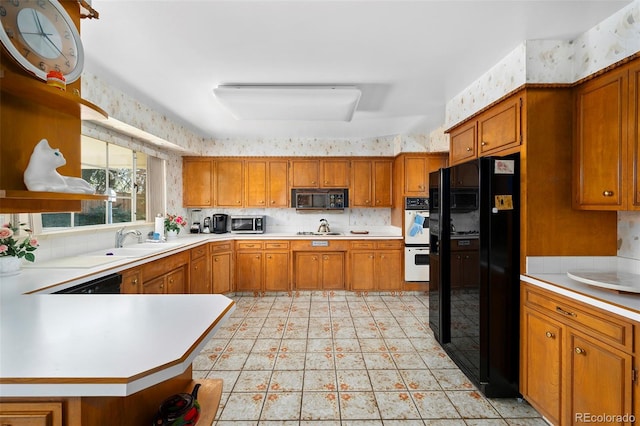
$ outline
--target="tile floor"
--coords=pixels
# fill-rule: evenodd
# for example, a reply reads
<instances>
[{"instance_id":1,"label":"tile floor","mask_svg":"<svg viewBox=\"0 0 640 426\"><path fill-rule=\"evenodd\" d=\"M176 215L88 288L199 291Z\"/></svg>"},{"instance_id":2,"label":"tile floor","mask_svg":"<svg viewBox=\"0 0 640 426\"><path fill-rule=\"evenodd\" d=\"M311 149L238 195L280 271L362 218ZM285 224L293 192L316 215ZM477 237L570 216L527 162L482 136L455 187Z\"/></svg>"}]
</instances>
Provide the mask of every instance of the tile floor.
<instances>
[{"instance_id":1,"label":"tile floor","mask_svg":"<svg viewBox=\"0 0 640 426\"><path fill-rule=\"evenodd\" d=\"M260 297L241 295L232 296L238 306L232 316L194 361L194 377L223 378L224 390L215 425L243 426L248 425L372 425L535 425L546 426L546 422L525 402L514 399L486 399L471 383L449 358L436 341L428 325L428 295L416 292L399 296L381 293L361 296L351 292L301 292L291 297L285 293Z\"/></svg>"}]
</instances>

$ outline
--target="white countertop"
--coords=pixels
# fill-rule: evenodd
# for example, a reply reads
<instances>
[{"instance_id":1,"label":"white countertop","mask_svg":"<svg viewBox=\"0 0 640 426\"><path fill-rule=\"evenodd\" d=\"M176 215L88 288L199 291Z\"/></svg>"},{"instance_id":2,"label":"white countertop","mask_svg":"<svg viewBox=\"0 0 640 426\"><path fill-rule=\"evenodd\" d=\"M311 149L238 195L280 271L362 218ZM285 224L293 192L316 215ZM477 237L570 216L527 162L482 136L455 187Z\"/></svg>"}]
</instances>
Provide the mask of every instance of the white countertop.
<instances>
[{"instance_id":1,"label":"white countertop","mask_svg":"<svg viewBox=\"0 0 640 426\"><path fill-rule=\"evenodd\" d=\"M640 321L640 295L620 293L586 284L575 280L568 277L566 273L536 273L534 274L521 275L521 280L563 295L617 314L636 321Z\"/></svg>"},{"instance_id":2,"label":"white countertop","mask_svg":"<svg viewBox=\"0 0 640 426\"><path fill-rule=\"evenodd\" d=\"M274 232L262 234L185 234L172 241L180 244L141 258L121 257L96 266L70 267L24 268L18 276L0 277L0 397L57 396L127 396L182 373L235 308L233 301L222 295L59 295L48 294L95 278L126 269L210 242L243 239L342 239L402 239L401 231L383 229L371 231L366 235L345 233L337 236L298 235L294 232Z\"/></svg>"}]
</instances>

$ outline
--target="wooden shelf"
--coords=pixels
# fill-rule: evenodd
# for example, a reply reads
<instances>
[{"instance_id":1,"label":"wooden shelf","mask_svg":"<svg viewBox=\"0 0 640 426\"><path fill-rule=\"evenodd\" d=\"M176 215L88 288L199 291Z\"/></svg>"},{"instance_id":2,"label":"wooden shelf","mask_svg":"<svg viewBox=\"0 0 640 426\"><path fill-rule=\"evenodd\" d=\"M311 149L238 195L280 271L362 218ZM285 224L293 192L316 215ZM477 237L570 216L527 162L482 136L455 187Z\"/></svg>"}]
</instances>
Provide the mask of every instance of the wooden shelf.
<instances>
[{"instance_id":1,"label":"wooden shelf","mask_svg":"<svg viewBox=\"0 0 640 426\"><path fill-rule=\"evenodd\" d=\"M191 393L196 384L198 383L202 386L198 389L197 399L201 407L200 417L197 424L207 425L211 425L213 422L220 404L221 397L223 386L223 379L194 379L186 386L182 392L187 393Z\"/></svg>"},{"instance_id":2,"label":"wooden shelf","mask_svg":"<svg viewBox=\"0 0 640 426\"><path fill-rule=\"evenodd\" d=\"M13 75L10 83L0 77L0 88L2 92L30 100L39 104L44 105L56 110L74 117L79 117L84 120L106 120L108 117L108 113L96 105L69 92L60 90L50 86L43 82L40 84L34 84L33 79L26 77Z\"/></svg>"},{"instance_id":3,"label":"wooden shelf","mask_svg":"<svg viewBox=\"0 0 640 426\"><path fill-rule=\"evenodd\" d=\"M42 192L22 190L0 190L0 198L9 199L25 199L48 200L107 200L108 196L107 195L85 194L50 192Z\"/></svg>"}]
</instances>

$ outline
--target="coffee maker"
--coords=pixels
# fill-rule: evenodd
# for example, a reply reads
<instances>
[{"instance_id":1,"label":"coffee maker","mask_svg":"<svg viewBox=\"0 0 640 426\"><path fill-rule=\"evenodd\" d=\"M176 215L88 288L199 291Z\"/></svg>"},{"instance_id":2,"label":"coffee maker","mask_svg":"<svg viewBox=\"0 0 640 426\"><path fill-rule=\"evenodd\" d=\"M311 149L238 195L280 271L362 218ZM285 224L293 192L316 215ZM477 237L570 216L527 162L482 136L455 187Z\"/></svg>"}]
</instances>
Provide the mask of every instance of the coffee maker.
<instances>
[{"instance_id":1,"label":"coffee maker","mask_svg":"<svg viewBox=\"0 0 640 426\"><path fill-rule=\"evenodd\" d=\"M200 233L201 231L201 224L199 218L201 210L200 209L196 209L191 211L191 218L190 233Z\"/></svg>"},{"instance_id":2,"label":"coffee maker","mask_svg":"<svg viewBox=\"0 0 640 426\"><path fill-rule=\"evenodd\" d=\"M212 219L213 223L211 232L218 234L227 233L228 215L226 214L213 214Z\"/></svg>"}]
</instances>

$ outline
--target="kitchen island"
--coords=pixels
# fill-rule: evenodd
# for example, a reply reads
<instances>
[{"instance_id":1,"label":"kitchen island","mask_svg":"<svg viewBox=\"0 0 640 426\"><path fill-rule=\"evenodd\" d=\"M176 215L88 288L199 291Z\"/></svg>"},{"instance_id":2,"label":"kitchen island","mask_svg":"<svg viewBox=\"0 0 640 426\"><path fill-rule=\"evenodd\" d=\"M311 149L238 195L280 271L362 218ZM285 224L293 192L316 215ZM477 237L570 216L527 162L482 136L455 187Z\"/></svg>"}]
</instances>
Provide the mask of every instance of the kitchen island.
<instances>
[{"instance_id":1,"label":"kitchen island","mask_svg":"<svg viewBox=\"0 0 640 426\"><path fill-rule=\"evenodd\" d=\"M93 274L100 275L107 266L85 269L24 269L20 275L0 278L0 419L10 422L16 419L46 419L42 424L65 425L134 425L149 424L160 403L174 393L190 391L194 384L191 375L191 363L236 307L234 301L222 295L86 295L74 294L24 294L42 288L57 289L56 282L70 285ZM204 385L199 395L205 417L213 419L220 399L222 380L197 380ZM121 262L127 262L121 259L110 264L111 269Z\"/></svg>"}]
</instances>

